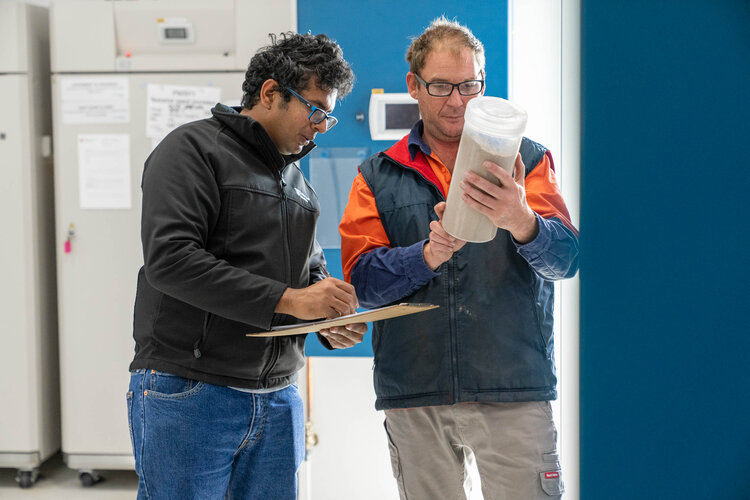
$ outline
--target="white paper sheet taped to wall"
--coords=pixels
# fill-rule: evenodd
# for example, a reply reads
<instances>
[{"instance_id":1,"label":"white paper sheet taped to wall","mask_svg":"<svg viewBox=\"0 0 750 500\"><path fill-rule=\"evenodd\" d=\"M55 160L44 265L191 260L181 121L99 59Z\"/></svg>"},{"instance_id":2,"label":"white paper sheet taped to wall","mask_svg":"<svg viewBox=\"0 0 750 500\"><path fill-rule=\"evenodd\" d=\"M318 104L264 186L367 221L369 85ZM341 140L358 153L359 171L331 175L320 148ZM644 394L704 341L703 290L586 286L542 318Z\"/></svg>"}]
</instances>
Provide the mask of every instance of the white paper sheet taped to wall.
<instances>
[{"instance_id":1,"label":"white paper sheet taped to wall","mask_svg":"<svg viewBox=\"0 0 750 500\"><path fill-rule=\"evenodd\" d=\"M126 134L81 134L77 135L78 147L79 204L81 209L128 209L132 208L131 193L130 147L130 136Z\"/></svg>"},{"instance_id":2,"label":"white paper sheet taped to wall","mask_svg":"<svg viewBox=\"0 0 750 500\"><path fill-rule=\"evenodd\" d=\"M129 80L124 77L118 77L98 76L96 77L58 77L61 87L62 120L64 125L79 124L103 124L130 123Z\"/></svg>"},{"instance_id":3,"label":"white paper sheet taped to wall","mask_svg":"<svg viewBox=\"0 0 750 500\"><path fill-rule=\"evenodd\" d=\"M146 136L157 143L172 130L183 124L212 116L210 111L221 99L221 89L217 87L183 86L176 85L148 84L147 91Z\"/></svg>"}]
</instances>

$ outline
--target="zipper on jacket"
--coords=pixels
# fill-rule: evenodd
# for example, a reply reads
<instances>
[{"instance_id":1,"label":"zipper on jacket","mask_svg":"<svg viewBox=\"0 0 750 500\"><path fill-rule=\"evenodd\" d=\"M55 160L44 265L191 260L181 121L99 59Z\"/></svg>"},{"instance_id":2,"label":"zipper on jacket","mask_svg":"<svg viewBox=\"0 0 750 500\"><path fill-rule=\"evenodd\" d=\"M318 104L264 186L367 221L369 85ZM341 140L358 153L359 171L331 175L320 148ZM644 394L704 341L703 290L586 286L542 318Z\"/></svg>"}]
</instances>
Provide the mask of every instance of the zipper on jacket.
<instances>
[{"instance_id":1,"label":"zipper on jacket","mask_svg":"<svg viewBox=\"0 0 750 500\"><path fill-rule=\"evenodd\" d=\"M291 255L290 242L289 225L287 205L286 203L287 197L285 192L286 182L283 178L283 170L278 173L278 176L281 200L281 218L283 226L284 244L285 281L288 286L292 286L291 277Z\"/></svg>"},{"instance_id":2,"label":"zipper on jacket","mask_svg":"<svg viewBox=\"0 0 750 500\"><path fill-rule=\"evenodd\" d=\"M279 342L279 338L275 337L271 337L272 345L272 350L270 358L261 375L260 379L262 384L262 388L268 388L268 377L272 369L276 364L278 360L280 353Z\"/></svg>"},{"instance_id":3,"label":"zipper on jacket","mask_svg":"<svg viewBox=\"0 0 750 500\"><path fill-rule=\"evenodd\" d=\"M283 227L282 232L284 236L284 251L285 275L285 281L288 286L292 285L291 281L290 244L288 213L286 203L287 197L285 192L286 182L283 178L283 170L278 172L278 182L280 191L281 205L281 219ZM272 350L270 358L263 370L260 378L263 388L268 388L268 378L271 371L278 361L280 354L280 339L273 337L271 338L272 346Z\"/></svg>"},{"instance_id":4,"label":"zipper on jacket","mask_svg":"<svg viewBox=\"0 0 750 500\"><path fill-rule=\"evenodd\" d=\"M458 344L457 319L456 315L455 280L456 257L454 253L446 264L448 265L448 291L449 295L448 299L450 339L451 349L452 382L453 390L453 402L461 402L459 388Z\"/></svg>"},{"instance_id":5,"label":"zipper on jacket","mask_svg":"<svg viewBox=\"0 0 750 500\"><path fill-rule=\"evenodd\" d=\"M445 264L448 268L448 290L450 345L450 351L451 361L453 401L460 402L459 381L457 320L455 309L455 281L456 255L454 254ZM423 175L419 170L408 166L383 153L380 153L392 162L401 167L415 173L424 180L424 182L432 188L436 194L438 200L445 202L446 198L437 186Z\"/></svg>"},{"instance_id":6,"label":"zipper on jacket","mask_svg":"<svg viewBox=\"0 0 750 500\"><path fill-rule=\"evenodd\" d=\"M202 333L201 337L194 343L194 349L193 353L196 360L202 356L201 349L205 343L208 335L208 331L212 315L211 313L205 311L204 315L204 319Z\"/></svg>"}]
</instances>

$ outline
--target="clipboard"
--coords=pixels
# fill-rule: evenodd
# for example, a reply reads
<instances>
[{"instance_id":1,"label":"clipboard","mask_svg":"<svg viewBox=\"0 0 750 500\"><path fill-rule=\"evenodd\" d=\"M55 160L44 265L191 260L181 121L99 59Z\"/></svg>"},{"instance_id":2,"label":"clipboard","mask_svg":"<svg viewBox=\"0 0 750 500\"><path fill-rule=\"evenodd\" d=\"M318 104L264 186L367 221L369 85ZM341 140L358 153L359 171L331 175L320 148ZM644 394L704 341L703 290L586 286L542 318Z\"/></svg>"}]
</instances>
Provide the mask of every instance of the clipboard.
<instances>
[{"instance_id":1,"label":"clipboard","mask_svg":"<svg viewBox=\"0 0 750 500\"><path fill-rule=\"evenodd\" d=\"M375 321L413 314L430 310L440 307L439 305L420 303L403 303L392 305L331 319L326 319L290 325L274 327L270 331L246 334L246 336L253 337L271 337L304 334L318 331L323 329L355 323L361 323Z\"/></svg>"}]
</instances>

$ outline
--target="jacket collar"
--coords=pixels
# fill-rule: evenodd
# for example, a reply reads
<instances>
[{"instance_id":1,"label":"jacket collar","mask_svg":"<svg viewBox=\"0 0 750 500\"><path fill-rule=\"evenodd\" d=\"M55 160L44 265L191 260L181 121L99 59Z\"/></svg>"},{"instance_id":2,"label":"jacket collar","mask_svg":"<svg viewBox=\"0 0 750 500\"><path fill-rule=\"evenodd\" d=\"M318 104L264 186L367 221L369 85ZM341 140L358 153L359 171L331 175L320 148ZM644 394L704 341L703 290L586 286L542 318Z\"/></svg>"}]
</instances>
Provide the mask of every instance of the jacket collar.
<instances>
[{"instance_id":1,"label":"jacket collar","mask_svg":"<svg viewBox=\"0 0 750 500\"><path fill-rule=\"evenodd\" d=\"M413 169L419 172L427 181L431 183L442 193L444 197L447 196L443 191L442 186L432 168L425 157L431 155L431 149L424 141L422 137L423 133L423 124L421 119L414 125L409 134L405 136L390 148L380 154L386 156L405 167Z\"/></svg>"},{"instance_id":2,"label":"jacket collar","mask_svg":"<svg viewBox=\"0 0 750 500\"><path fill-rule=\"evenodd\" d=\"M423 139L424 124L421 118L412 128L408 136L407 144L411 159L414 160L416 155L420 151L426 156L431 155L431 149Z\"/></svg>"},{"instance_id":3,"label":"jacket collar","mask_svg":"<svg viewBox=\"0 0 750 500\"><path fill-rule=\"evenodd\" d=\"M301 159L317 146L311 141L300 153L289 155L282 155L261 124L249 116L240 114L242 107L231 107L218 103L211 111L214 118L229 129L240 139L259 151L269 163L269 167L281 171L288 165Z\"/></svg>"}]
</instances>

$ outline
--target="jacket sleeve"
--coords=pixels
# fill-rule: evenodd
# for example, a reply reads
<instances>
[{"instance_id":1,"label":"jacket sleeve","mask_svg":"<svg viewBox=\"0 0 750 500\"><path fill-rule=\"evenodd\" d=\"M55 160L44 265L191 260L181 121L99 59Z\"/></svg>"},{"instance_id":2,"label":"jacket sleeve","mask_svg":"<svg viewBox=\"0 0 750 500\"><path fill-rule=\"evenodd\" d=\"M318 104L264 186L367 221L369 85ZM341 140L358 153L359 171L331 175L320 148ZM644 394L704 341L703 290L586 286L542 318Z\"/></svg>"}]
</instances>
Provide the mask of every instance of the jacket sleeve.
<instances>
[{"instance_id":1,"label":"jacket sleeve","mask_svg":"<svg viewBox=\"0 0 750 500\"><path fill-rule=\"evenodd\" d=\"M556 180L551 154L547 151L540 161L526 176L525 185L527 202L532 210L536 213L539 227L539 232L536 238L527 244L521 245L515 242L519 253L539 276L547 280L556 280L573 277L579 268L579 250L578 231L573 225Z\"/></svg>"},{"instance_id":2,"label":"jacket sleeve","mask_svg":"<svg viewBox=\"0 0 750 500\"><path fill-rule=\"evenodd\" d=\"M361 305L370 308L377 307L397 301L413 293L439 274L432 271L424 261L422 249L427 240L420 241L408 247L391 248L377 210L374 197L360 173L355 179L339 229L342 241L342 260L345 279L351 282L355 289Z\"/></svg>"},{"instance_id":3,"label":"jacket sleeve","mask_svg":"<svg viewBox=\"0 0 750 500\"><path fill-rule=\"evenodd\" d=\"M143 193L141 235L143 247L145 276L149 283L159 291L193 306L223 317L265 329L270 328L276 305L287 286L283 283L238 268L210 253L205 247L220 214L220 195L211 164L211 151L199 150L194 139L184 134L173 133L166 137L146 161L142 184ZM211 139L200 138L204 144Z\"/></svg>"},{"instance_id":4,"label":"jacket sleeve","mask_svg":"<svg viewBox=\"0 0 750 500\"><path fill-rule=\"evenodd\" d=\"M310 277L309 281L309 285L314 284L330 276L330 274L327 269L327 265L323 250L316 238L315 240L310 255L308 263Z\"/></svg>"}]
</instances>

